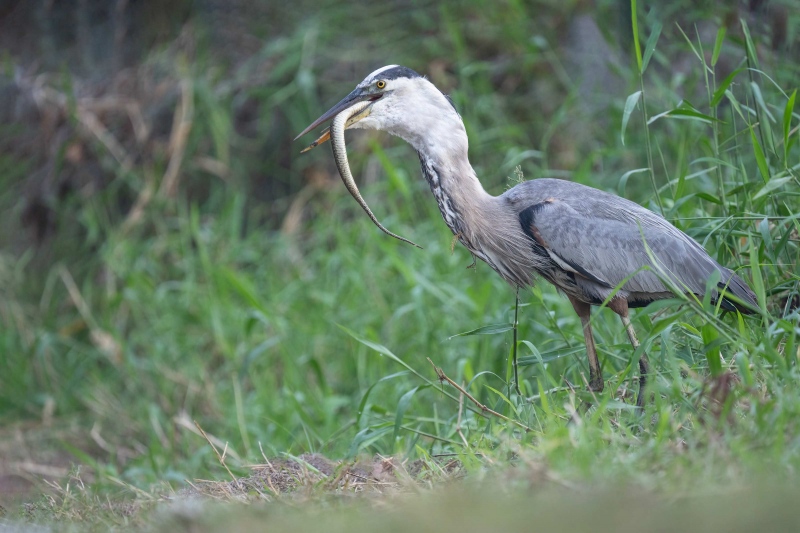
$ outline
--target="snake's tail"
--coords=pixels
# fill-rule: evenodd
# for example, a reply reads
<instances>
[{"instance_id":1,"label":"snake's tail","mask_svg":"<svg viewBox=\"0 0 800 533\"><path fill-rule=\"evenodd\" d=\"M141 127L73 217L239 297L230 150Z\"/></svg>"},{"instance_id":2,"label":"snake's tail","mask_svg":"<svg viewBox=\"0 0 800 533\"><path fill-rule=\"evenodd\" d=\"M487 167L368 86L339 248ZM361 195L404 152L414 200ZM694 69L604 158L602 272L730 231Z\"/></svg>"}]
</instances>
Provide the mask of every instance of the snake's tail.
<instances>
[{"instance_id":1,"label":"snake's tail","mask_svg":"<svg viewBox=\"0 0 800 533\"><path fill-rule=\"evenodd\" d=\"M330 139L330 128L326 128L322 133L319 138L318 138L308 146L302 150L301 149L301 154L307 152Z\"/></svg>"},{"instance_id":2,"label":"snake's tail","mask_svg":"<svg viewBox=\"0 0 800 533\"><path fill-rule=\"evenodd\" d=\"M383 226L360 195L350 191L352 196L353 196L375 225L386 234L394 238L414 246L422 250L422 247L410 240L396 234L392 232Z\"/></svg>"},{"instance_id":3,"label":"snake's tail","mask_svg":"<svg viewBox=\"0 0 800 533\"><path fill-rule=\"evenodd\" d=\"M410 240L396 234L392 232L383 226L374 216L371 212L367 210L367 212L370 217L375 225L382 231L386 234L394 238L404 242L412 245L422 250L422 247Z\"/></svg>"}]
</instances>

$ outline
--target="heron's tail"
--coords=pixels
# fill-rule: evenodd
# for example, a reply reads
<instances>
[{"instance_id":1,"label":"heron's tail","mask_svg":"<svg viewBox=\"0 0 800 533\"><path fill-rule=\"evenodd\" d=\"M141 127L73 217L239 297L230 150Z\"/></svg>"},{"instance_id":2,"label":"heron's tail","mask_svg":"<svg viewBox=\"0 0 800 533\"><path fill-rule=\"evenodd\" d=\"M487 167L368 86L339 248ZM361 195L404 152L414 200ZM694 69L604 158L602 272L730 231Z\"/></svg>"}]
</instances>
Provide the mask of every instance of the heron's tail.
<instances>
[{"instance_id":1,"label":"heron's tail","mask_svg":"<svg viewBox=\"0 0 800 533\"><path fill-rule=\"evenodd\" d=\"M758 311L759 307L756 299L756 295L744 281L732 271L723 267L722 272L722 280L717 286L724 291L722 298L721 307L726 310L731 311L737 310L744 314L752 314Z\"/></svg>"}]
</instances>

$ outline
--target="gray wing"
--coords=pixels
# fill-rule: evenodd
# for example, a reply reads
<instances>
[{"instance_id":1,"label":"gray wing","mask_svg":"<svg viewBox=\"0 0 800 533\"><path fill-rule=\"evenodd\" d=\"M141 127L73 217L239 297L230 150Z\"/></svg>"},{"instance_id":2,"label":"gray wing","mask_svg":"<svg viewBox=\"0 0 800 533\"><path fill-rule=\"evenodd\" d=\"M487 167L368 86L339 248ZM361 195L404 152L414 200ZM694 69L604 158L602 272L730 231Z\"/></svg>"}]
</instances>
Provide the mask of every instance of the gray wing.
<instances>
[{"instance_id":1,"label":"gray wing","mask_svg":"<svg viewBox=\"0 0 800 533\"><path fill-rule=\"evenodd\" d=\"M717 269L713 260L704 252L680 239L651 227L617 220L583 216L562 201L552 200L534 206L534 217L531 221L531 231L538 242L561 268L570 270L607 287L614 287L629 275L635 274L625 285L626 290L638 292L664 292L669 290L659 278L659 274L683 285L691 292L705 292L705 282L713 271ZM648 266L653 270L640 270ZM651 250L649 255L645 243Z\"/></svg>"},{"instance_id":2,"label":"gray wing","mask_svg":"<svg viewBox=\"0 0 800 533\"><path fill-rule=\"evenodd\" d=\"M698 243L657 215L627 200L587 187L558 180L534 180L560 183L542 184L511 200L520 207L522 197L541 200L519 211L521 227L558 267L572 274L595 294L601 296L632 275L622 288L629 293L636 293L646 301L645 295L663 295L671 292L669 285L680 292L705 293L707 279L716 271L720 273L720 285L755 307L755 297L747 285L730 270L719 265ZM732 309L739 306L725 300L725 308Z\"/></svg>"}]
</instances>

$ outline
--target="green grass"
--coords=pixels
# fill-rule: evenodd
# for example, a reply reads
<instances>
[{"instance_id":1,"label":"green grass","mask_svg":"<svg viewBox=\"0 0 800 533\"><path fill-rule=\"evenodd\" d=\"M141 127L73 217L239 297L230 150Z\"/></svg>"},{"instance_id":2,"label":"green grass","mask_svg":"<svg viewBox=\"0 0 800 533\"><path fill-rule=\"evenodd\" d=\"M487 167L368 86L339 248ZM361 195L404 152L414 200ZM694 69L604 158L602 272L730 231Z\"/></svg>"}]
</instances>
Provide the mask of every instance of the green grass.
<instances>
[{"instance_id":1,"label":"green grass","mask_svg":"<svg viewBox=\"0 0 800 533\"><path fill-rule=\"evenodd\" d=\"M601 395L589 394L581 327L568 302L545 283L523 293L518 332L522 397L509 390L514 292L482 262L470 271L471 256L451 241L409 147L379 134L349 135L350 158L357 177L373 172L378 181L362 187L366 200L386 226L423 246L417 251L376 231L338 182L297 194L309 173L333 171L327 147L303 156L288 140L375 66L362 48L336 65L358 78L344 80L323 67L342 40L327 24L345 17L333 7L320 10L312 26L289 26L285 38L268 41L258 57L272 66L264 81L249 83L257 67L247 62L225 77L210 49L200 47L196 64L166 52L152 56L152 68L188 80L194 113L177 198L156 194L136 224L125 226L125 208L170 164L165 153L152 153L124 172L96 140L86 140L102 167L117 176L112 185L87 199L74 196L57 207L59 232L38 250L8 234L0 262L0 420L9 430L71 426L45 445L65 451L92 481L74 496L60 488L32 510L8 509L14 519L90 521L95 527L141 525L114 506L94 522L88 516L107 498L149 511L151 498L181 488L187 479L226 479L227 473L193 423L227 449L226 465L238 476L263 457L316 452L338 459L379 454L411 459L455 453L475 483L500 473L485 485L574 494L585 484L598 488L589 508L629 509L626 499L610 497L607 486L689 500L695 516L713 515L719 507L690 501L703 492L735 499L740 487L773 475L791 484L800 462L798 374L798 258L800 253L797 64L777 53L760 62L747 26L740 24L711 42L699 41L692 28L641 11L630 69L623 69L627 90L584 125L580 92L557 76L564 69L554 33L570 6L547 5L539 34L529 37L530 9L513 2L500 11L476 1L461 15L447 8L409 13L410 29L438 28L442 35L413 41L374 5L357 17L373 16L388 42L373 37L376 51L392 48L400 61L423 72L441 57L449 58L447 74L432 76L458 104L470 135L470 156L487 189L497 194L513 183L516 165L527 178L555 175L614 191L658 211L752 283L764 311L750 318L722 312L707 301L671 300L634 312L634 323L651 361L653 400L642 415L631 409L636 359L618 319L608 310L594 311L593 324L607 387ZM458 401L458 391L438 382L428 358L484 404L531 429L527 432ZM21 210L16 192L30 162L10 157L0 202L9 220ZM558 168L548 147L568 145L576 127L592 131L571 168ZM235 112L242 98L250 98L261 109L255 137L239 133ZM307 194L300 223L278 231L292 201ZM200 157L212 158L227 168L224 181L204 170ZM492 500L486 505L507 515L528 504ZM738 66L730 79L716 71L720 52ZM547 496L533 507L552 517L573 512L567 505L547 512ZM676 57L691 57L689 72L672 67ZM267 193L252 185L252 176L269 177ZM544 479L528 484L515 478L533 476L543 464ZM0 447L8 461L21 460L11 445ZM649 496L633 496L634 507L652 505ZM228 520L225 510L213 511L207 520ZM498 48L513 56L507 63L496 58ZM470 32L471 24L486 24L485 33ZM303 521L289 512L286 524Z\"/></svg>"}]
</instances>

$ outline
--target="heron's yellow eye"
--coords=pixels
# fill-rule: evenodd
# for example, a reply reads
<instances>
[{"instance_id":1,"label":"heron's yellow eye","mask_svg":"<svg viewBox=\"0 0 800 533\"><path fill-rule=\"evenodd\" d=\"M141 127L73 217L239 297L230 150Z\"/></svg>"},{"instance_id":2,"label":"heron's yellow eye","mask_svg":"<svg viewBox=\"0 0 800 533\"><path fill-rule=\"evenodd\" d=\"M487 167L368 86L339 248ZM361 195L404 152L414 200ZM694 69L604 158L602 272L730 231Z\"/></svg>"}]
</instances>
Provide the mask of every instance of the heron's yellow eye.
<instances>
[{"instance_id":1,"label":"heron's yellow eye","mask_svg":"<svg viewBox=\"0 0 800 533\"><path fill-rule=\"evenodd\" d=\"M384 89L386 85L386 83L384 80L380 80L376 83L376 87L379 89Z\"/></svg>"}]
</instances>

